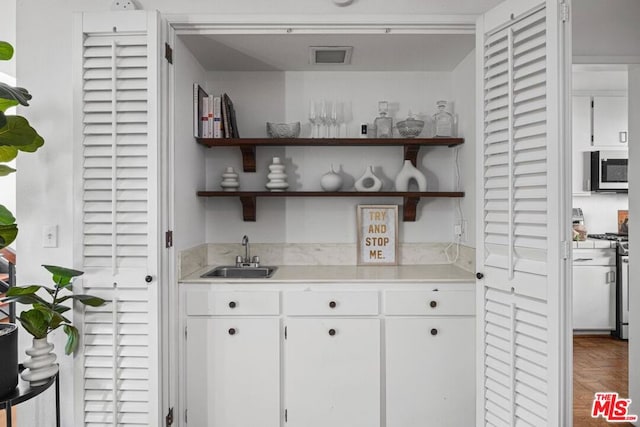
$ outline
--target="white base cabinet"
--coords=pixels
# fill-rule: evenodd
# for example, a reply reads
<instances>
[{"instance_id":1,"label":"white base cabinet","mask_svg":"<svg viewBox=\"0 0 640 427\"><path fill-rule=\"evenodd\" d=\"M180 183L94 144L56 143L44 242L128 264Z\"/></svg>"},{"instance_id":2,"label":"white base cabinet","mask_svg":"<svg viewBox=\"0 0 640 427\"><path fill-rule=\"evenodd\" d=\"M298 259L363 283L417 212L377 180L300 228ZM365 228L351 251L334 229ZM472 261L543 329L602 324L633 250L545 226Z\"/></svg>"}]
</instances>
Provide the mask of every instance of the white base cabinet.
<instances>
[{"instance_id":1,"label":"white base cabinet","mask_svg":"<svg viewBox=\"0 0 640 427\"><path fill-rule=\"evenodd\" d=\"M285 396L287 415L287 427L376 427L380 425L380 319L308 318L292 318L287 321L287 337L285 347Z\"/></svg>"},{"instance_id":2,"label":"white base cabinet","mask_svg":"<svg viewBox=\"0 0 640 427\"><path fill-rule=\"evenodd\" d=\"M474 291L472 283L379 283L350 285L271 283L267 285L249 284L181 284L182 320L186 332L181 354L184 378L181 384L182 407L186 410L185 425L216 427L437 427L474 425L475 416L475 343Z\"/></svg>"}]
</instances>

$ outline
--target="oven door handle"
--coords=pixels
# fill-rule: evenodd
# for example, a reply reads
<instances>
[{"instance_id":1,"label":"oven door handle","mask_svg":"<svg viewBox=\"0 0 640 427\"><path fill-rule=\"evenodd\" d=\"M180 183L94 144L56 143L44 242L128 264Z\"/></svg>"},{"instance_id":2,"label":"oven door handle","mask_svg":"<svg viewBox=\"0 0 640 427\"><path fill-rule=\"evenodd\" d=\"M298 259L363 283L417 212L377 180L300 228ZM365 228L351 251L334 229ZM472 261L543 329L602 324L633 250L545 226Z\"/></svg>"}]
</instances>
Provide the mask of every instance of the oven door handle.
<instances>
[{"instance_id":1,"label":"oven door handle","mask_svg":"<svg viewBox=\"0 0 640 427\"><path fill-rule=\"evenodd\" d=\"M574 262L580 262L593 261L593 258L577 258L572 261Z\"/></svg>"}]
</instances>

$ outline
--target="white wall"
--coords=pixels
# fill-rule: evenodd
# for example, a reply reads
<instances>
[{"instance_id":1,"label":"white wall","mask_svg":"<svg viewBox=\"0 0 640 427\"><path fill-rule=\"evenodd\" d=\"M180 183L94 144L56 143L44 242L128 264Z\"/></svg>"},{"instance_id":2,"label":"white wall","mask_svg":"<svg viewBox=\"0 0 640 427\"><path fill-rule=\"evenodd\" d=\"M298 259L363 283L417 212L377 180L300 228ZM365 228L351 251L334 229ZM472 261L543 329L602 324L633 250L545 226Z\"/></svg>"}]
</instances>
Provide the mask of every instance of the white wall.
<instances>
[{"instance_id":1,"label":"white wall","mask_svg":"<svg viewBox=\"0 0 640 427\"><path fill-rule=\"evenodd\" d=\"M11 43L16 48L16 0L2 0L2 13L0 13L0 40ZM15 56L13 61L0 61L0 72L15 78L16 65Z\"/></svg>"},{"instance_id":2,"label":"white wall","mask_svg":"<svg viewBox=\"0 0 640 427\"><path fill-rule=\"evenodd\" d=\"M421 118L434 113L437 99L453 99L452 72L224 72L209 74L207 86L210 92L227 92L234 102L241 136L266 137L265 121L301 122L303 126L302 136L309 136L308 111L310 100L339 100L348 105L353 117L346 127L349 136L355 137L361 121L371 123L377 115L377 101L386 99L390 104L391 115L395 121L406 119L409 110ZM246 233L253 241L300 243L321 242L354 243L356 236L355 205L370 203L401 203L400 199L258 199L256 223L242 222L240 204L236 198L218 199L207 202L207 242L236 242ZM343 173L345 180L344 190L349 190L370 164L385 183L383 189L393 190L393 181L402 166L403 147L266 147L257 149L257 173L242 173L240 151L236 148L206 150L207 189L219 189L220 175L226 166L233 166L240 174L241 189L263 190L271 158L276 155L285 158L290 188L298 190L318 191L320 178L333 165ZM423 199L418 206L418 219L415 223L403 222L400 226L400 241L405 242L449 242L453 237L454 199ZM454 151L447 147L421 148L418 162L428 181L428 190L454 191ZM473 84L473 60L458 72L460 78ZM474 101L467 96L464 104L467 108ZM465 163L462 168L468 170L473 163ZM473 139L465 145L473 146ZM470 184L466 191L473 191Z\"/></svg>"}]
</instances>

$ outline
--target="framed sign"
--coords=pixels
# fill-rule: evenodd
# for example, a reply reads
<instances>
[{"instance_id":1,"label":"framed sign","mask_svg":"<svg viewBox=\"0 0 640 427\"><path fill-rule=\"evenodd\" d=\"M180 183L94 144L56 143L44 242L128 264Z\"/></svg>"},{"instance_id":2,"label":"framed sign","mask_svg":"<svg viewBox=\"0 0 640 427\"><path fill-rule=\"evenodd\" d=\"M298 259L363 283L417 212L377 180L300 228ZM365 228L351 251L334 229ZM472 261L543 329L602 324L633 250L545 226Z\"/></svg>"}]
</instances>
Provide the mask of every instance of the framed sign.
<instances>
[{"instance_id":1,"label":"framed sign","mask_svg":"<svg viewBox=\"0 0 640 427\"><path fill-rule=\"evenodd\" d=\"M398 229L398 205L357 205L357 226L358 230L357 237L358 265L397 265Z\"/></svg>"}]
</instances>

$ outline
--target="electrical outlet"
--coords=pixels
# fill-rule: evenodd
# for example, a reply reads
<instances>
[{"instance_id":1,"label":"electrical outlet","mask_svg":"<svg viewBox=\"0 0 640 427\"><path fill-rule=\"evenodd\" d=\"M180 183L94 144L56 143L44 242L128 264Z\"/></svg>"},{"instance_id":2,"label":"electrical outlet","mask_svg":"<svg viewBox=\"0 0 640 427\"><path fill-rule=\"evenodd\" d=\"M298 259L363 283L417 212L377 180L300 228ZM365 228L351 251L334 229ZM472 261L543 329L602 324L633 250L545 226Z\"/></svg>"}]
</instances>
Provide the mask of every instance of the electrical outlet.
<instances>
[{"instance_id":1,"label":"electrical outlet","mask_svg":"<svg viewBox=\"0 0 640 427\"><path fill-rule=\"evenodd\" d=\"M114 0L111 7L112 10L133 10L137 9L137 8L133 0Z\"/></svg>"},{"instance_id":2,"label":"electrical outlet","mask_svg":"<svg viewBox=\"0 0 640 427\"><path fill-rule=\"evenodd\" d=\"M466 241L466 237L467 221L465 220L454 224L454 236L457 240L461 242Z\"/></svg>"}]
</instances>

